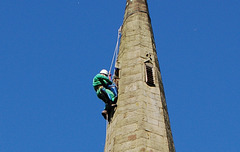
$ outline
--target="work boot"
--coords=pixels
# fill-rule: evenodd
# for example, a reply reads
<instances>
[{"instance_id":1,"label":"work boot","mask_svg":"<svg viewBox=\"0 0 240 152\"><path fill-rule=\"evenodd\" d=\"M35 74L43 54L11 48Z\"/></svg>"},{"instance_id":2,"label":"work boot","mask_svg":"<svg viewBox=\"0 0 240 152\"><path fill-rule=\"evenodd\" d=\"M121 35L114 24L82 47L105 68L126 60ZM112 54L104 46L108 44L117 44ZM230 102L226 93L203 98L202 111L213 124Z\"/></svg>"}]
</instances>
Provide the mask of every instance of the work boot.
<instances>
[{"instance_id":1,"label":"work boot","mask_svg":"<svg viewBox=\"0 0 240 152\"><path fill-rule=\"evenodd\" d=\"M105 120L107 117L107 113L108 115L107 110L103 110L102 112L102 116L103 116Z\"/></svg>"},{"instance_id":2,"label":"work boot","mask_svg":"<svg viewBox=\"0 0 240 152\"><path fill-rule=\"evenodd\" d=\"M117 104L111 104L111 107L117 107Z\"/></svg>"}]
</instances>

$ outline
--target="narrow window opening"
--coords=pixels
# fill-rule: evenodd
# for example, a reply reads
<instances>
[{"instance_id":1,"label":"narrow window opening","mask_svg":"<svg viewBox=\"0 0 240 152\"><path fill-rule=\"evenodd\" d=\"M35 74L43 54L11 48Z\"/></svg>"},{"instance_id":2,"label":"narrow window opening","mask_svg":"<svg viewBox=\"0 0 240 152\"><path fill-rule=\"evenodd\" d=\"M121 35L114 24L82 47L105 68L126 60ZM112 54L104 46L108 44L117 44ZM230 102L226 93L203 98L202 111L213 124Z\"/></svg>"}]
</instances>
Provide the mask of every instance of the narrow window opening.
<instances>
[{"instance_id":1,"label":"narrow window opening","mask_svg":"<svg viewBox=\"0 0 240 152\"><path fill-rule=\"evenodd\" d=\"M155 86L154 82L153 69L153 65L151 63L147 62L145 63L146 71L146 83L150 86Z\"/></svg>"},{"instance_id":2,"label":"narrow window opening","mask_svg":"<svg viewBox=\"0 0 240 152\"><path fill-rule=\"evenodd\" d=\"M119 68L115 68L114 75L119 78Z\"/></svg>"},{"instance_id":3,"label":"narrow window opening","mask_svg":"<svg viewBox=\"0 0 240 152\"><path fill-rule=\"evenodd\" d=\"M115 68L113 80L113 81L116 85L118 89L119 86L119 71L120 69L119 68Z\"/></svg>"}]
</instances>

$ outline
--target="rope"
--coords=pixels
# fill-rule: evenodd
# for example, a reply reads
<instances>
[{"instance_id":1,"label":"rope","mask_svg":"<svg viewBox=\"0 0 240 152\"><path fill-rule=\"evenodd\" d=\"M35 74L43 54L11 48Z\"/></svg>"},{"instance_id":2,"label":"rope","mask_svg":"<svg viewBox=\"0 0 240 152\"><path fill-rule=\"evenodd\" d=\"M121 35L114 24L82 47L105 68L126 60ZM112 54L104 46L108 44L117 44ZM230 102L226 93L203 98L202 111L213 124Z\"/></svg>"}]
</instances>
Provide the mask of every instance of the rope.
<instances>
[{"instance_id":1,"label":"rope","mask_svg":"<svg viewBox=\"0 0 240 152\"><path fill-rule=\"evenodd\" d=\"M116 62L118 54L119 44L121 33L121 25L120 28L118 30L118 35L116 44L113 56L110 68L109 73L111 78L112 65L113 67L113 61L116 65Z\"/></svg>"}]
</instances>

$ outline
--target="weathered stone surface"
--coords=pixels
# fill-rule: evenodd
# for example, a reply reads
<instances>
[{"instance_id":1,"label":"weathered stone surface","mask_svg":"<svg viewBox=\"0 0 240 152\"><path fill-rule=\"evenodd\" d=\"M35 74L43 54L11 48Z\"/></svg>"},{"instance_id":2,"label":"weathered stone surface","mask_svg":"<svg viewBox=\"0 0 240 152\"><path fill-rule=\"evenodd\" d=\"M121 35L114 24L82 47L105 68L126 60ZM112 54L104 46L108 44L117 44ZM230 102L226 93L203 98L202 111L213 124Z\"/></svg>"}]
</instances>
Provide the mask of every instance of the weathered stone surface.
<instances>
[{"instance_id":1,"label":"weathered stone surface","mask_svg":"<svg viewBox=\"0 0 240 152\"><path fill-rule=\"evenodd\" d=\"M111 122L107 126L106 142L104 151L107 152L175 152L167 109L164 92L155 45L146 0L127 0L126 8L124 18L122 29L122 35L119 53L117 61L117 64L120 69L119 90L118 106L113 117ZM154 81L154 86L150 86L145 82L148 75L146 71L145 62L148 62L152 64L152 73Z\"/></svg>"}]
</instances>

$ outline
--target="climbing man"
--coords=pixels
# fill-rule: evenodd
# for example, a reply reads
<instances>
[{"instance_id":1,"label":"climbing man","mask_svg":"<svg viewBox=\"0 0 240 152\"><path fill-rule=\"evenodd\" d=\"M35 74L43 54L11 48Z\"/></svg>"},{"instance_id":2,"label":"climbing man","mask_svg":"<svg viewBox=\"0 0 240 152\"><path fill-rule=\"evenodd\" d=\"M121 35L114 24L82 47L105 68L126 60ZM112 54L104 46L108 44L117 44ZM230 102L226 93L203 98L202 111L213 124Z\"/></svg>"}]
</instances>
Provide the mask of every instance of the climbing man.
<instances>
[{"instance_id":1,"label":"climbing man","mask_svg":"<svg viewBox=\"0 0 240 152\"><path fill-rule=\"evenodd\" d=\"M103 69L104 70L101 70L99 74L96 75L93 79L93 86L97 94L98 98L99 98L105 103L105 107L103 111L102 112L103 118L104 116L105 120L108 113L109 108L114 107L116 107L117 97L118 97L116 85L115 87L114 83L108 78L108 74L109 75L107 70Z\"/></svg>"}]
</instances>

